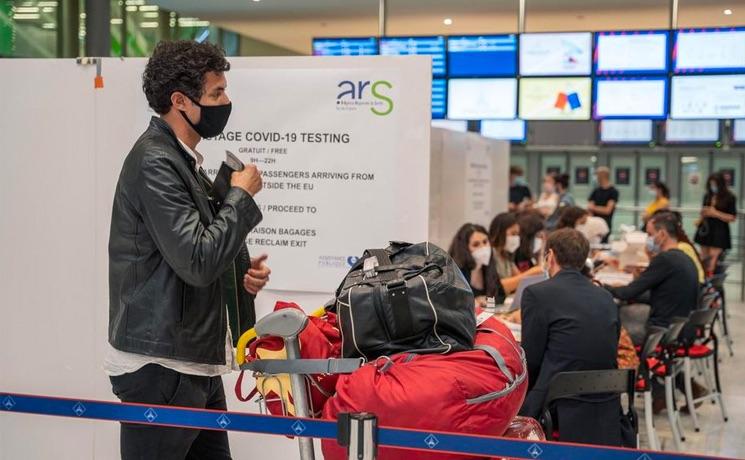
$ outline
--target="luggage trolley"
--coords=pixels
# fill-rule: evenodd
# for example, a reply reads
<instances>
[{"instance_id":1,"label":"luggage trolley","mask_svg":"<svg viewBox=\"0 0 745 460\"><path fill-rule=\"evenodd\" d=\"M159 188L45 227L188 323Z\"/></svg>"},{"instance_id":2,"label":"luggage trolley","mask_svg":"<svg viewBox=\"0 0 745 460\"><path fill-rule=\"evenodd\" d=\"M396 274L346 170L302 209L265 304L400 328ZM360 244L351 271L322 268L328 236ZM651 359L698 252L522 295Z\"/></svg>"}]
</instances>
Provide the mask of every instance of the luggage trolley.
<instances>
[{"instance_id":1,"label":"luggage trolley","mask_svg":"<svg viewBox=\"0 0 745 460\"><path fill-rule=\"evenodd\" d=\"M284 374L289 374L296 418L312 418L309 394L304 376L312 374L330 374L351 373L363 364L363 359L301 359L299 335L305 328L309 320L305 313L294 309L283 309L271 313L258 321L254 329L248 331L240 337L237 347L237 360L242 370L272 378ZM338 430L337 441L347 449L349 459L364 460L374 460L377 454L377 418L368 412L357 414L340 414L338 421ZM284 342L287 359L263 359L245 363L245 350L247 345L256 338L267 336L281 337ZM313 438L298 437L300 460L315 460ZM325 309L321 308L310 315L320 317L325 313ZM283 395L279 395L284 412L287 413Z\"/></svg>"}]
</instances>

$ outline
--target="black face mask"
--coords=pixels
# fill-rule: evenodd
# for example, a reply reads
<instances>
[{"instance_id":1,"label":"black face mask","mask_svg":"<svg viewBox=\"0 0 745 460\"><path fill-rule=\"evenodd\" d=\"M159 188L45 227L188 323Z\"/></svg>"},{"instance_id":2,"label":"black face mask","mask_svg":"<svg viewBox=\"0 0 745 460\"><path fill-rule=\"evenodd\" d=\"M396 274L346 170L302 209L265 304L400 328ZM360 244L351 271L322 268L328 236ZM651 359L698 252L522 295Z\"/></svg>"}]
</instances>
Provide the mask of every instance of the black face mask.
<instances>
[{"instance_id":1,"label":"black face mask","mask_svg":"<svg viewBox=\"0 0 745 460\"><path fill-rule=\"evenodd\" d=\"M199 123L193 124L184 111L180 111L181 115L194 130L203 138L211 138L216 136L224 130L232 110L232 103L214 106L202 105L197 102L192 100L193 103L200 107L201 113Z\"/></svg>"}]
</instances>

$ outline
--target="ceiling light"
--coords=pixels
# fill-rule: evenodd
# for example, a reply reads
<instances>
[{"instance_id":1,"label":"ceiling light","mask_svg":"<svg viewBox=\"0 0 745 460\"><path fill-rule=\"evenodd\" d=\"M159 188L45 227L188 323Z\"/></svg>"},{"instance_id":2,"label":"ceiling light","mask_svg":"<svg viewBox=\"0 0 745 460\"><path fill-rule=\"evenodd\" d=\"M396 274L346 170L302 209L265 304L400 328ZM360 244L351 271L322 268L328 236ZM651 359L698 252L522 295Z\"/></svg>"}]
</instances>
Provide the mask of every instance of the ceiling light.
<instances>
[{"instance_id":1,"label":"ceiling light","mask_svg":"<svg viewBox=\"0 0 745 460\"><path fill-rule=\"evenodd\" d=\"M158 28L159 24L160 23L156 22L152 21L154 22L141 22L140 25L141 28Z\"/></svg>"},{"instance_id":2,"label":"ceiling light","mask_svg":"<svg viewBox=\"0 0 745 460\"><path fill-rule=\"evenodd\" d=\"M722 12L726 15L732 15L732 13L733 13L731 9L726 9Z\"/></svg>"},{"instance_id":3,"label":"ceiling light","mask_svg":"<svg viewBox=\"0 0 745 460\"><path fill-rule=\"evenodd\" d=\"M14 20L37 20L40 18L40 14L36 13L16 13L12 16Z\"/></svg>"},{"instance_id":4,"label":"ceiling light","mask_svg":"<svg viewBox=\"0 0 745 460\"><path fill-rule=\"evenodd\" d=\"M446 18L443 20L443 24L446 25L452 25L453 21L451 18Z\"/></svg>"},{"instance_id":5,"label":"ceiling light","mask_svg":"<svg viewBox=\"0 0 745 460\"><path fill-rule=\"evenodd\" d=\"M255 2L259 2L262 0L252 0Z\"/></svg>"}]
</instances>

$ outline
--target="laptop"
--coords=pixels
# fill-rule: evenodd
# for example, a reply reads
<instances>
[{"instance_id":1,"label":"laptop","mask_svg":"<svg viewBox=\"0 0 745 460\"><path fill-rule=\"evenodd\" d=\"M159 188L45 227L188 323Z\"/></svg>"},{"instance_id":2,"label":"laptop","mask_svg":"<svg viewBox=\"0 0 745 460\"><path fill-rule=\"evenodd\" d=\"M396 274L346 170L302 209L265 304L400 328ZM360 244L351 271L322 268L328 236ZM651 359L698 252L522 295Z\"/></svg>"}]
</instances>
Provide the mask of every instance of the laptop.
<instances>
[{"instance_id":1,"label":"laptop","mask_svg":"<svg viewBox=\"0 0 745 460\"><path fill-rule=\"evenodd\" d=\"M513 300L511 307L511 312L520 308L522 296L525 289L529 286L539 283L548 279L547 275L543 274L529 276L522 278L519 283L515 294Z\"/></svg>"}]
</instances>

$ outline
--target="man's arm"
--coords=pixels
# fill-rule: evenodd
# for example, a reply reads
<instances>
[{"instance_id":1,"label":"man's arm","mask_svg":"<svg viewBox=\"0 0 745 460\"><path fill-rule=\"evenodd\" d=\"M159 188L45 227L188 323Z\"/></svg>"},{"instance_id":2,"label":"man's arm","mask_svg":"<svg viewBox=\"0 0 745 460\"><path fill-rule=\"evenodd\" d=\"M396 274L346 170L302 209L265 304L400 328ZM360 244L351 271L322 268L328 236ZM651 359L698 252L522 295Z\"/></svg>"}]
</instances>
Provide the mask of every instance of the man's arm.
<instances>
[{"instance_id":1,"label":"man's arm","mask_svg":"<svg viewBox=\"0 0 745 460\"><path fill-rule=\"evenodd\" d=\"M521 303L522 319L521 340L521 345L525 351L529 375L529 387L531 387L537 380L545 352L548 336L548 322L545 316L545 306L540 305L536 297L529 287L524 291Z\"/></svg>"},{"instance_id":2,"label":"man's arm","mask_svg":"<svg viewBox=\"0 0 745 460\"><path fill-rule=\"evenodd\" d=\"M637 298L642 294L657 285L667 277L672 268L666 260L658 255L653 258L649 266L636 280L632 281L629 285L621 287L606 287L611 293L615 297L622 300L629 300Z\"/></svg>"},{"instance_id":3,"label":"man's arm","mask_svg":"<svg viewBox=\"0 0 745 460\"><path fill-rule=\"evenodd\" d=\"M209 226L202 225L199 212L188 189L179 176L169 159L163 156L147 158L143 163L137 190L144 224L167 263L187 284L195 286L206 286L217 280L237 255L247 235L262 220L262 215L252 197L243 188L231 187L217 215Z\"/></svg>"},{"instance_id":4,"label":"man's arm","mask_svg":"<svg viewBox=\"0 0 745 460\"><path fill-rule=\"evenodd\" d=\"M612 214L616 205L616 200L609 200L605 206L599 206L594 204L594 202L591 202L591 206L590 208L593 213L597 215L608 216Z\"/></svg>"}]
</instances>

